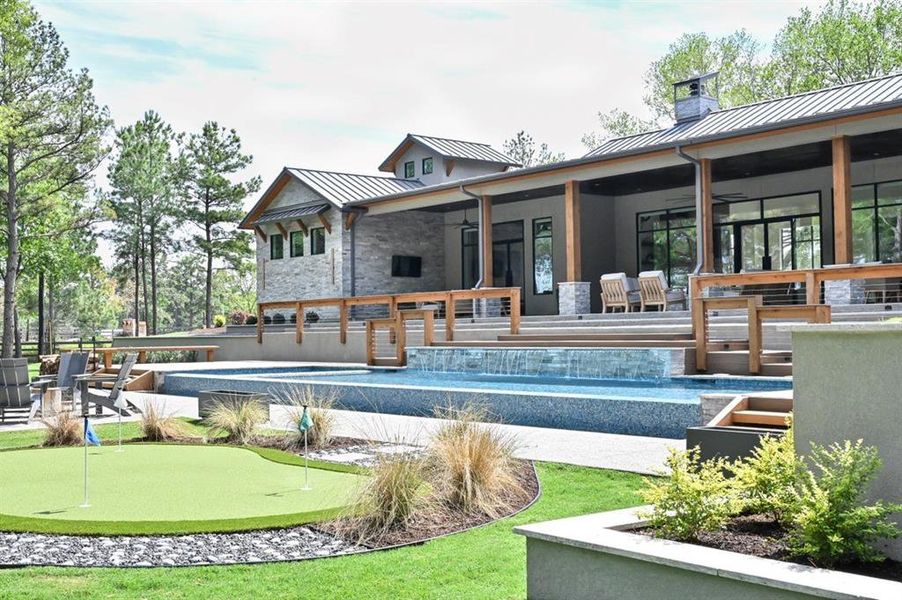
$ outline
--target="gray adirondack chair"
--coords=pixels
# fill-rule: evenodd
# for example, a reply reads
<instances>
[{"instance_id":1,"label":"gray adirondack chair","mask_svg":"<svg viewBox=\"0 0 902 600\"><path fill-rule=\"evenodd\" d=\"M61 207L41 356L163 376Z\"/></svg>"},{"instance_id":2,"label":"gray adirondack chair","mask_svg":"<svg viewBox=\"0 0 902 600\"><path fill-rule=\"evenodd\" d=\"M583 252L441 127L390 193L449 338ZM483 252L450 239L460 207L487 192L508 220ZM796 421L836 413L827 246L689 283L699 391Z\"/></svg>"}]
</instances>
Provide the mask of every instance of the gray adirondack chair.
<instances>
[{"instance_id":1,"label":"gray adirondack chair","mask_svg":"<svg viewBox=\"0 0 902 600\"><path fill-rule=\"evenodd\" d=\"M48 387L57 387L63 389L63 402L72 405L76 384L76 376L84 375L89 361L89 352L67 352L60 355L58 374L40 376L33 380L31 384L41 387L43 392Z\"/></svg>"},{"instance_id":2,"label":"gray adirondack chair","mask_svg":"<svg viewBox=\"0 0 902 600\"><path fill-rule=\"evenodd\" d=\"M41 399L44 388L32 386L29 380L27 359L22 358L0 359L0 421L5 421L9 413L27 413L27 420L32 421L41 403Z\"/></svg>"},{"instance_id":3,"label":"gray adirondack chair","mask_svg":"<svg viewBox=\"0 0 902 600\"><path fill-rule=\"evenodd\" d=\"M139 409L132 403L127 403L127 408L120 409L115 405L123 391L129 375L137 361L138 353L130 353L125 355L118 374L91 374L75 377L80 393L80 400L83 404L88 402L96 405L96 414L101 414L104 407L123 416L129 416L131 411L140 413ZM103 384L112 382L112 387L108 394L104 393ZM91 386L93 383L95 387L92 392Z\"/></svg>"}]
</instances>

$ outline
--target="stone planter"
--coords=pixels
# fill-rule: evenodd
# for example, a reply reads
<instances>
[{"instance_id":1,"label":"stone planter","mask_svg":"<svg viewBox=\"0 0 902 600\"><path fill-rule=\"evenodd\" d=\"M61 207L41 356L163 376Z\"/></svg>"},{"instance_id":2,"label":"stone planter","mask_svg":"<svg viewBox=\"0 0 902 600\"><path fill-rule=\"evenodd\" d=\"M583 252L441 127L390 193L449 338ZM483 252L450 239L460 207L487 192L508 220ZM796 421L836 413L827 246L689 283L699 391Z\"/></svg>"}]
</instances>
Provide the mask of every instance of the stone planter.
<instances>
[{"instance_id":1,"label":"stone planter","mask_svg":"<svg viewBox=\"0 0 902 600\"><path fill-rule=\"evenodd\" d=\"M215 406L221 403L234 403L257 402L263 406L267 415L267 421L270 417L269 407L270 399L269 394L257 392L247 392L219 390L217 391L200 391L198 394L198 413L200 418L204 418L208 417Z\"/></svg>"},{"instance_id":2,"label":"stone planter","mask_svg":"<svg viewBox=\"0 0 902 600\"><path fill-rule=\"evenodd\" d=\"M788 599L816 598L897 600L902 597L902 583L777 561L683 543L652 538L628 531L645 525L633 508L516 527L513 531L527 537L527 596L531 599L623 599L673 598Z\"/></svg>"}]
</instances>

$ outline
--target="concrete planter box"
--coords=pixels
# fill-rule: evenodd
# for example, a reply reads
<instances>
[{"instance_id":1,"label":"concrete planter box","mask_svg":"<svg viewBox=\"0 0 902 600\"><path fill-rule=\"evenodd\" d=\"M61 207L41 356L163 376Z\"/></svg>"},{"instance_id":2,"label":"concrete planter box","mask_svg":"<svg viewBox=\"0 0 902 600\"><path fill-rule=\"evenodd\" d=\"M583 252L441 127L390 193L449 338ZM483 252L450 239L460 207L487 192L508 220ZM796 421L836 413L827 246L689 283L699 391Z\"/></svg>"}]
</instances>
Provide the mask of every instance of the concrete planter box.
<instances>
[{"instance_id":1,"label":"concrete planter box","mask_svg":"<svg viewBox=\"0 0 902 600\"><path fill-rule=\"evenodd\" d=\"M902 583L777 561L683 543L652 538L628 531L646 524L635 514L639 509L634 508L516 527L513 531L527 537L527 596L531 599L622 599L675 598L788 599L816 598L897 600L902 597Z\"/></svg>"},{"instance_id":2,"label":"concrete planter box","mask_svg":"<svg viewBox=\"0 0 902 600\"><path fill-rule=\"evenodd\" d=\"M263 406L267 415L267 421L270 417L270 412L269 410L270 398L267 393L217 390L219 391L200 391L198 395L198 413L201 418L207 418L216 405L222 403L234 403L257 402Z\"/></svg>"}]
</instances>

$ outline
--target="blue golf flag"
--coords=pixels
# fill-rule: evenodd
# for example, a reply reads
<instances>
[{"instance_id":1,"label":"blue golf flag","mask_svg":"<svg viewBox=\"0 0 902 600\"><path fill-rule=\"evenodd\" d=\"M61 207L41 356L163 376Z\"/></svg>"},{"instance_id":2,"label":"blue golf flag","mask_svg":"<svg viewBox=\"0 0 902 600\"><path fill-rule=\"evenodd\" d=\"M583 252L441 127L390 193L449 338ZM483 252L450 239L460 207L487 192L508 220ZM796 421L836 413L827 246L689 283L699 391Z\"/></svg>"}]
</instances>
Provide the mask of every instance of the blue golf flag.
<instances>
[{"instance_id":1,"label":"blue golf flag","mask_svg":"<svg viewBox=\"0 0 902 600\"><path fill-rule=\"evenodd\" d=\"M89 420L85 417L85 439L87 443L92 445L99 446L101 445L101 442Z\"/></svg>"},{"instance_id":2,"label":"blue golf flag","mask_svg":"<svg viewBox=\"0 0 902 600\"><path fill-rule=\"evenodd\" d=\"M301 433L305 432L313 427L313 423L312 419L309 414L308 410L306 406L304 406L303 412L301 417L298 423L298 428Z\"/></svg>"}]
</instances>

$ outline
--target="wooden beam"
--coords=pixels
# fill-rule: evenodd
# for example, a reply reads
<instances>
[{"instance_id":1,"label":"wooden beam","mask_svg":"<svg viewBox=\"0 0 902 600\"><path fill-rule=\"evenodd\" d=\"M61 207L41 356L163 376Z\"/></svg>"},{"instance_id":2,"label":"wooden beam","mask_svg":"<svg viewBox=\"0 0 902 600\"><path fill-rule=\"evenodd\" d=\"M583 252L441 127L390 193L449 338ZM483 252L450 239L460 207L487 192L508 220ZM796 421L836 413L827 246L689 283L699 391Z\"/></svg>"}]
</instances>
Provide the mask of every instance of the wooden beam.
<instances>
[{"instance_id":1,"label":"wooden beam","mask_svg":"<svg viewBox=\"0 0 902 600\"><path fill-rule=\"evenodd\" d=\"M286 240L289 237L287 229L282 224L277 222L276 224L275 224L277 228Z\"/></svg>"},{"instance_id":2,"label":"wooden beam","mask_svg":"<svg viewBox=\"0 0 902 600\"><path fill-rule=\"evenodd\" d=\"M455 166L455 161L450 159L446 159L445 162L445 166L446 176L450 176Z\"/></svg>"},{"instance_id":3,"label":"wooden beam","mask_svg":"<svg viewBox=\"0 0 902 600\"><path fill-rule=\"evenodd\" d=\"M303 220L297 218L296 223L299 228L304 234L306 237L308 234L308 229Z\"/></svg>"},{"instance_id":4,"label":"wooden beam","mask_svg":"<svg viewBox=\"0 0 902 600\"><path fill-rule=\"evenodd\" d=\"M699 184L701 187L701 213L699 221L702 227L702 238L704 250L702 268L702 272L707 273L713 272L714 266L713 227L713 207L712 174L711 159L704 158L700 160L700 180Z\"/></svg>"},{"instance_id":5,"label":"wooden beam","mask_svg":"<svg viewBox=\"0 0 902 600\"><path fill-rule=\"evenodd\" d=\"M296 344L301 344L303 340L303 336L304 322L305 318L303 305L301 302L297 302L295 306L295 326Z\"/></svg>"},{"instance_id":6,"label":"wooden beam","mask_svg":"<svg viewBox=\"0 0 902 600\"><path fill-rule=\"evenodd\" d=\"M492 223L492 197L485 194L482 198L482 210L479 218L482 236L482 243L483 255L482 259L483 269L483 278L482 285L485 287L493 287L494 283L493 270L493 246Z\"/></svg>"},{"instance_id":7,"label":"wooden beam","mask_svg":"<svg viewBox=\"0 0 902 600\"><path fill-rule=\"evenodd\" d=\"M350 212L345 214L344 222L344 226L345 230L350 230L354 223L356 219L358 212Z\"/></svg>"},{"instance_id":8,"label":"wooden beam","mask_svg":"<svg viewBox=\"0 0 902 600\"><path fill-rule=\"evenodd\" d=\"M833 172L833 205L834 251L834 264L847 264L852 262L852 227L851 206L850 145L848 136L840 136L832 139Z\"/></svg>"},{"instance_id":9,"label":"wooden beam","mask_svg":"<svg viewBox=\"0 0 902 600\"><path fill-rule=\"evenodd\" d=\"M331 234L331 225L327 219L325 217L323 213L317 213L317 216L320 222L326 230L327 232Z\"/></svg>"},{"instance_id":10,"label":"wooden beam","mask_svg":"<svg viewBox=\"0 0 902 600\"><path fill-rule=\"evenodd\" d=\"M570 180L565 183L565 224L566 282L572 282L581 281L582 276L581 257L581 237L580 233L581 221L579 181Z\"/></svg>"},{"instance_id":11,"label":"wooden beam","mask_svg":"<svg viewBox=\"0 0 902 600\"><path fill-rule=\"evenodd\" d=\"M262 228L256 225L255 224L254 229L257 235L261 238L264 243L266 243L268 238L267 237L266 233L262 230Z\"/></svg>"}]
</instances>

